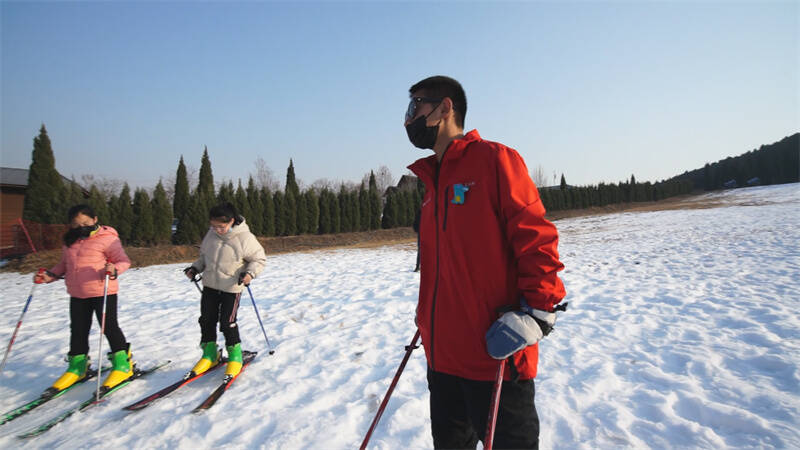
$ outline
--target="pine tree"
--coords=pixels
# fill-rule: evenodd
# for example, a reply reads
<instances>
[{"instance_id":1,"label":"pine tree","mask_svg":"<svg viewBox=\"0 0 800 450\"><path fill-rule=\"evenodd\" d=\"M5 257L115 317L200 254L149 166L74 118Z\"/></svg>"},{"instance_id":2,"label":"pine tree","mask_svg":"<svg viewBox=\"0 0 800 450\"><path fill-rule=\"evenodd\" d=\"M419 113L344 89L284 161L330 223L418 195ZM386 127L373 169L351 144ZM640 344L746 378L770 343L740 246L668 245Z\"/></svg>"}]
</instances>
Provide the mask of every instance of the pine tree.
<instances>
[{"instance_id":1,"label":"pine tree","mask_svg":"<svg viewBox=\"0 0 800 450\"><path fill-rule=\"evenodd\" d=\"M227 183L222 183L218 192L216 199L216 204L227 203L235 204L235 191L233 187L232 180Z\"/></svg>"},{"instance_id":2,"label":"pine tree","mask_svg":"<svg viewBox=\"0 0 800 450\"><path fill-rule=\"evenodd\" d=\"M275 236L275 213L274 200L269 188L263 187L260 193L261 201L263 205L263 217L262 232L264 236Z\"/></svg>"},{"instance_id":3,"label":"pine tree","mask_svg":"<svg viewBox=\"0 0 800 450\"><path fill-rule=\"evenodd\" d=\"M307 221L306 233L316 234L319 229L319 222L320 212L319 201L314 190L310 189L303 194L305 198Z\"/></svg>"},{"instance_id":4,"label":"pine tree","mask_svg":"<svg viewBox=\"0 0 800 450\"><path fill-rule=\"evenodd\" d=\"M325 234L332 233L333 226L332 225L330 206L328 199L329 192L327 188L324 188L321 192L318 200L319 208L319 219L318 234Z\"/></svg>"},{"instance_id":5,"label":"pine tree","mask_svg":"<svg viewBox=\"0 0 800 450\"><path fill-rule=\"evenodd\" d=\"M198 185L195 194L200 197L202 206L207 210L214 206L215 202L214 185L213 176L210 159L208 154L207 147L204 146L204 151L201 160L201 168L200 166Z\"/></svg>"},{"instance_id":6,"label":"pine tree","mask_svg":"<svg viewBox=\"0 0 800 450\"><path fill-rule=\"evenodd\" d=\"M264 234L263 228L264 214L264 207L259 192L255 187L255 183L252 176L249 176L248 185L246 192L247 199L250 209L249 216L246 217L249 227L252 233L259 236Z\"/></svg>"},{"instance_id":7,"label":"pine tree","mask_svg":"<svg viewBox=\"0 0 800 450\"><path fill-rule=\"evenodd\" d=\"M560 183L560 188L562 191L567 189L568 186L563 173L562 172Z\"/></svg>"},{"instance_id":8,"label":"pine tree","mask_svg":"<svg viewBox=\"0 0 800 450\"><path fill-rule=\"evenodd\" d=\"M284 193L280 191L276 191L273 195L274 208L275 216L275 236L285 236L286 230L286 226L285 222L286 218L286 214L285 209L286 209Z\"/></svg>"},{"instance_id":9,"label":"pine tree","mask_svg":"<svg viewBox=\"0 0 800 450\"><path fill-rule=\"evenodd\" d=\"M130 242L134 219L134 215L131 202L132 204L129 185L125 183L117 201L117 206L116 210L117 216L112 219L116 226L114 227L117 231L120 239L124 244L128 244Z\"/></svg>"},{"instance_id":10,"label":"pine tree","mask_svg":"<svg viewBox=\"0 0 800 450\"><path fill-rule=\"evenodd\" d=\"M298 235L302 234L306 234L308 231L308 208L306 202L306 197L302 192L296 199L297 222L296 225Z\"/></svg>"},{"instance_id":11,"label":"pine tree","mask_svg":"<svg viewBox=\"0 0 800 450\"><path fill-rule=\"evenodd\" d=\"M370 229L377 229L381 228L381 196L378 191L375 176L373 170L370 173L368 193L369 197L370 223Z\"/></svg>"},{"instance_id":12,"label":"pine tree","mask_svg":"<svg viewBox=\"0 0 800 450\"><path fill-rule=\"evenodd\" d=\"M341 211L338 200L337 195L333 192L329 192L328 200L331 219L331 233L341 233Z\"/></svg>"},{"instance_id":13,"label":"pine tree","mask_svg":"<svg viewBox=\"0 0 800 450\"><path fill-rule=\"evenodd\" d=\"M339 192L337 198L341 218L340 227L341 232L348 232L352 231L352 215L350 209L348 194L344 185L345 184L341 184Z\"/></svg>"},{"instance_id":14,"label":"pine tree","mask_svg":"<svg viewBox=\"0 0 800 450\"><path fill-rule=\"evenodd\" d=\"M148 194L144 189L136 189L134 195L132 211L133 213L133 223L130 240L134 245L145 246L153 242L155 233L153 212Z\"/></svg>"},{"instance_id":15,"label":"pine tree","mask_svg":"<svg viewBox=\"0 0 800 450\"><path fill-rule=\"evenodd\" d=\"M369 194L362 180L358 193L360 214L359 229L361 231L366 231L370 229L370 222L371 216L370 209Z\"/></svg>"},{"instance_id":16,"label":"pine tree","mask_svg":"<svg viewBox=\"0 0 800 450\"><path fill-rule=\"evenodd\" d=\"M241 183L241 179L239 181L235 196L235 206L239 214L244 217L247 222L247 218L252 216L252 212L250 208L249 202L245 191ZM248 226L249 229L249 223Z\"/></svg>"},{"instance_id":17,"label":"pine tree","mask_svg":"<svg viewBox=\"0 0 800 450\"><path fill-rule=\"evenodd\" d=\"M360 225L360 218L361 216L359 202L359 196L357 191L353 190L348 193L349 206L351 225L351 231L359 231Z\"/></svg>"},{"instance_id":18,"label":"pine tree","mask_svg":"<svg viewBox=\"0 0 800 450\"><path fill-rule=\"evenodd\" d=\"M286 194L291 193L297 198L300 194L299 187L296 181L295 173L292 159L290 159L290 163L287 169L286 181L285 192Z\"/></svg>"},{"instance_id":19,"label":"pine tree","mask_svg":"<svg viewBox=\"0 0 800 450\"><path fill-rule=\"evenodd\" d=\"M64 201L65 193L65 187L62 179L55 167L55 160L50 141L44 124L42 124L39 135L33 141L32 159L28 174L27 188L24 200L23 215L24 219L47 224L66 223L66 211L71 205L65 205Z\"/></svg>"},{"instance_id":20,"label":"pine tree","mask_svg":"<svg viewBox=\"0 0 800 450\"><path fill-rule=\"evenodd\" d=\"M160 179L155 188L151 204L151 208L153 213L153 224L154 230L153 235L153 239L156 244L166 244L170 242L171 238L171 228L173 220L173 216L172 209L169 203L166 192Z\"/></svg>"},{"instance_id":21,"label":"pine tree","mask_svg":"<svg viewBox=\"0 0 800 450\"><path fill-rule=\"evenodd\" d=\"M107 203L105 198L96 185L92 184L90 188L90 194L87 202L94 210L98 217L98 221L102 224L110 224L110 217Z\"/></svg>"},{"instance_id":22,"label":"pine tree","mask_svg":"<svg viewBox=\"0 0 800 450\"><path fill-rule=\"evenodd\" d=\"M180 220L184 218L189 207L190 201L190 194L188 181L187 170L182 156L181 155L176 175L176 179L174 188L173 209L174 216Z\"/></svg>"},{"instance_id":23,"label":"pine tree","mask_svg":"<svg viewBox=\"0 0 800 450\"><path fill-rule=\"evenodd\" d=\"M284 195L284 207L283 211L284 217L284 235L289 236L297 235L297 211L298 211L296 198L293 192L286 192Z\"/></svg>"},{"instance_id":24,"label":"pine tree","mask_svg":"<svg viewBox=\"0 0 800 450\"><path fill-rule=\"evenodd\" d=\"M87 202L83 195L83 192L79 184L75 181L73 177L70 181L66 183L65 190L65 204L69 207L80 204L86 204Z\"/></svg>"}]
</instances>

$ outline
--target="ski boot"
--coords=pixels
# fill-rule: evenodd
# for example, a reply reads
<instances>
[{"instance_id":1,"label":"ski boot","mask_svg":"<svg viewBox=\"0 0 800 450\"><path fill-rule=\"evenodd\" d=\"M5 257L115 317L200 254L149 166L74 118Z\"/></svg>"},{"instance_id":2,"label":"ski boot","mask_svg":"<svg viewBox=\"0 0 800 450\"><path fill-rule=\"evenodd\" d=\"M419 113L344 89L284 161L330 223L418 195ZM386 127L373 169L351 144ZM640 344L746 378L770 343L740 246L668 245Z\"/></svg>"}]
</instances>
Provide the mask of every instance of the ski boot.
<instances>
[{"instance_id":1,"label":"ski boot","mask_svg":"<svg viewBox=\"0 0 800 450\"><path fill-rule=\"evenodd\" d=\"M240 373L242 366L242 356L241 343L234 344L236 345L226 347L227 351L228 358L228 362L226 368L225 376L235 377Z\"/></svg>"},{"instance_id":2,"label":"ski boot","mask_svg":"<svg viewBox=\"0 0 800 450\"><path fill-rule=\"evenodd\" d=\"M205 372L218 364L221 358L221 350L218 351L216 342L207 342L201 343L201 347L203 350L203 354L200 360L195 365L192 372L195 376Z\"/></svg>"},{"instance_id":3,"label":"ski boot","mask_svg":"<svg viewBox=\"0 0 800 450\"><path fill-rule=\"evenodd\" d=\"M112 370L104 381L102 386L107 389L111 389L130 378L134 375L135 365L132 361L132 355L130 349L130 344L128 344L127 349L107 354L112 365Z\"/></svg>"},{"instance_id":4,"label":"ski boot","mask_svg":"<svg viewBox=\"0 0 800 450\"><path fill-rule=\"evenodd\" d=\"M57 392L67 388L79 381L86 378L89 365L89 358L87 354L80 354L78 355L68 355L67 359L69 363L68 369L55 382L48 391L53 390Z\"/></svg>"}]
</instances>

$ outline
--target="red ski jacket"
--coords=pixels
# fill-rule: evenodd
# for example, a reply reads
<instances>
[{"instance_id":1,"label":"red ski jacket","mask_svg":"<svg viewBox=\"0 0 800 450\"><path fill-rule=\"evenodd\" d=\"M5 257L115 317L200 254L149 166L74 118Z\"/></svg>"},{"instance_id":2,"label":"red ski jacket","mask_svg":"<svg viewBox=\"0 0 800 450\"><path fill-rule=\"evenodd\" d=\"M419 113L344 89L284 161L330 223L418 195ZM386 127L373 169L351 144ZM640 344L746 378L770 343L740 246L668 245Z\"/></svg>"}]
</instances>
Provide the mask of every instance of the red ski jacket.
<instances>
[{"instance_id":1,"label":"red ski jacket","mask_svg":"<svg viewBox=\"0 0 800 450\"><path fill-rule=\"evenodd\" d=\"M485 333L498 316L498 310L505 306L518 307L522 296L531 307L549 311L567 294L557 272L564 268L558 257L556 227L544 218L545 210L523 160L516 151L501 144L484 140L474 130L450 144L439 164L434 155L417 161L409 167L425 184L426 191L421 208L420 233L421 282L417 312L417 321L429 367L436 371L474 380L494 380L499 362L488 355L485 342ZM513 356L521 380L536 377L539 345L532 345Z\"/></svg>"}]
</instances>

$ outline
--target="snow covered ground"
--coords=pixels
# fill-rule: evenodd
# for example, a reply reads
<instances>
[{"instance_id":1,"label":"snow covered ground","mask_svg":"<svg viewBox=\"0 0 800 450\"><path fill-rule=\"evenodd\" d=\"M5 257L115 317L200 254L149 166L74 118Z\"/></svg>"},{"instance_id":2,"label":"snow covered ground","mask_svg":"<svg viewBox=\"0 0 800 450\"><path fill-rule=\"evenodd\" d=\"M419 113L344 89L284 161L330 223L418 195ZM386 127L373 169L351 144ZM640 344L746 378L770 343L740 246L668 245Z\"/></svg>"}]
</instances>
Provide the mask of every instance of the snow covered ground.
<instances>
[{"instance_id":1,"label":"snow covered ground","mask_svg":"<svg viewBox=\"0 0 800 450\"><path fill-rule=\"evenodd\" d=\"M541 448L800 448L800 183L726 191L697 198L698 205L709 199L724 206L716 208L606 215L558 221L570 310L560 316L556 331L542 342L536 401L541 420ZM215 385L221 374L205 377L140 412L128 413L119 408L179 378L199 357L199 293L182 275L183 264L132 269L121 277L120 321L141 367L171 358L169 366L120 390L98 407L72 417L40 437L22 441L14 436L88 397L95 386L86 385L0 428L0 448L100 447L121 448L357 448L414 333L413 319L418 283L413 245L381 248L325 251L270 256L265 274L251 285L275 354L270 357L249 298L244 296L239 318L244 347L262 352L215 407L200 416L189 413ZM68 344L68 299L62 282L38 287L0 381L0 410L7 411L38 395L62 372ZM421 348L414 352L371 442L371 449L430 448L424 354ZM3 352L31 286L30 275L0 274L0 338ZM91 335L92 357L96 351L96 324Z\"/></svg>"}]
</instances>

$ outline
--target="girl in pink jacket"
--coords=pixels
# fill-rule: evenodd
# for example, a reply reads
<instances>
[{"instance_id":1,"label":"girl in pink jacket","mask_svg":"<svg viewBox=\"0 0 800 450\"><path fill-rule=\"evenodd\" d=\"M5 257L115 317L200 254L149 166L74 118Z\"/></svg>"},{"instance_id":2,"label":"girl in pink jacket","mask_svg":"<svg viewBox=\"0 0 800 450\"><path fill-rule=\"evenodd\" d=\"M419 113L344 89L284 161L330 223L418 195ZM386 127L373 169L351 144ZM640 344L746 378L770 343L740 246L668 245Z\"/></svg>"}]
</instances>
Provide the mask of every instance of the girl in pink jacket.
<instances>
[{"instance_id":1,"label":"girl in pink jacket","mask_svg":"<svg viewBox=\"0 0 800 450\"><path fill-rule=\"evenodd\" d=\"M131 360L130 346L117 322L117 309L118 275L130 268L130 261L123 249L116 230L107 226L101 226L93 209L87 205L75 205L68 212L70 228L64 236L64 245L61 261L49 270L35 275L34 283L49 283L64 277L70 300L70 324L71 334L68 369L51 387L53 393L60 391L85 378L89 364L88 351L92 312L100 323L106 273L110 272L105 308L105 334L111 349L109 355L112 365L112 370L102 385L108 390L134 375L134 365Z\"/></svg>"}]
</instances>

